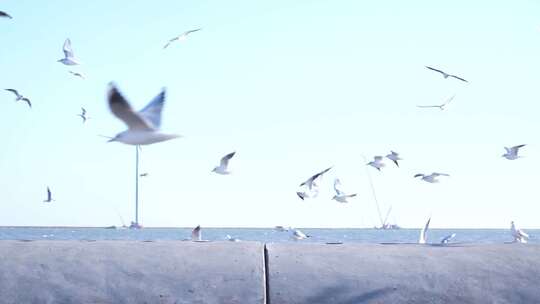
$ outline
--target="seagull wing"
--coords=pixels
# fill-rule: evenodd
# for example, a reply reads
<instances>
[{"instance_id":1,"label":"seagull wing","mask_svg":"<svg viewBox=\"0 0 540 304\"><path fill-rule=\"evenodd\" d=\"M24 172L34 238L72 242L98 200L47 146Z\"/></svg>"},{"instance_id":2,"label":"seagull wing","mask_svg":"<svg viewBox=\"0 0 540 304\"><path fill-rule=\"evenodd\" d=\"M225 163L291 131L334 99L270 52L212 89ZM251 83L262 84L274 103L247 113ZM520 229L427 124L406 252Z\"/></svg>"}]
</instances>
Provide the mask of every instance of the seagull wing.
<instances>
[{"instance_id":1,"label":"seagull wing","mask_svg":"<svg viewBox=\"0 0 540 304\"><path fill-rule=\"evenodd\" d=\"M47 200L49 200L49 202L52 198L52 194L49 187L47 187Z\"/></svg>"},{"instance_id":2,"label":"seagull wing","mask_svg":"<svg viewBox=\"0 0 540 304\"><path fill-rule=\"evenodd\" d=\"M67 38L63 46L63 51L65 55L65 57L69 58L70 57L74 57L73 51L71 46L71 42L69 38Z\"/></svg>"},{"instance_id":3,"label":"seagull wing","mask_svg":"<svg viewBox=\"0 0 540 304\"><path fill-rule=\"evenodd\" d=\"M136 130L153 130L152 126L139 114L134 111L130 105L120 93L114 85L110 85L108 95L108 99L109 107L111 111L115 116L121 120L127 125L129 129Z\"/></svg>"},{"instance_id":4,"label":"seagull wing","mask_svg":"<svg viewBox=\"0 0 540 304\"><path fill-rule=\"evenodd\" d=\"M196 29L190 30L183 33L183 34L181 35L186 36L194 32L199 31L203 28L198 28Z\"/></svg>"},{"instance_id":5,"label":"seagull wing","mask_svg":"<svg viewBox=\"0 0 540 304\"><path fill-rule=\"evenodd\" d=\"M85 115L87 111L86 111L84 107L81 107L83 117Z\"/></svg>"},{"instance_id":6,"label":"seagull wing","mask_svg":"<svg viewBox=\"0 0 540 304\"><path fill-rule=\"evenodd\" d=\"M230 159L234 156L236 152L231 152L233 153L230 153L221 158L220 165L222 168L226 168L228 165Z\"/></svg>"},{"instance_id":7,"label":"seagull wing","mask_svg":"<svg viewBox=\"0 0 540 304\"><path fill-rule=\"evenodd\" d=\"M339 179L337 177L334 182L334 189L337 195L340 196L338 195L343 195L344 193L344 192L340 190L342 189L339 189L341 185L341 183Z\"/></svg>"},{"instance_id":8,"label":"seagull wing","mask_svg":"<svg viewBox=\"0 0 540 304\"><path fill-rule=\"evenodd\" d=\"M426 67L426 68L440 73L442 74L446 74L442 71L437 69L427 66Z\"/></svg>"},{"instance_id":9,"label":"seagull wing","mask_svg":"<svg viewBox=\"0 0 540 304\"><path fill-rule=\"evenodd\" d=\"M420 233L420 236L419 243L423 244L426 243L427 239L426 235L427 231L429 228L429 226L431 218L429 218L425 225L422 229Z\"/></svg>"},{"instance_id":10,"label":"seagull wing","mask_svg":"<svg viewBox=\"0 0 540 304\"><path fill-rule=\"evenodd\" d=\"M441 106L437 105L417 105L418 108L438 108Z\"/></svg>"},{"instance_id":11,"label":"seagull wing","mask_svg":"<svg viewBox=\"0 0 540 304\"><path fill-rule=\"evenodd\" d=\"M442 106L446 106L447 105L454 99L455 95L451 96Z\"/></svg>"},{"instance_id":12,"label":"seagull wing","mask_svg":"<svg viewBox=\"0 0 540 304\"><path fill-rule=\"evenodd\" d=\"M179 39L179 37L175 37L171 39L164 45L163 49L165 49L173 42Z\"/></svg>"},{"instance_id":13,"label":"seagull wing","mask_svg":"<svg viewBox=\"0 0 540 304\"><path fill-rule=\"evenodd\" d=\"M165 87L149 104L139 111L140 116L141 116L146 120L151 123L152 127L155 129L159 129L161 125L161 115L165 100L165 96L166 92Z\"/></svg>"},{"instance_id":14,"label":"seagull wing","mask_svg":"<svg viewBox=\"0 0 540 304\"><path fill-rule=\"evenodd\" d=\"M517 229L518 234L523 237L528 238L529 238L529 235L522 230L521 229Z\"/></svg>"},{"instance_id":15,"label":"seagull wing","mask_svg":"<svg viewBox=\"0 0 540 304\"><path fill-rule=\"evenodd\" d=\"M417 174L416 175L415 173L414 178L426 176L424 174L420 173Z\"/></svg>"},{"instance_id":16,"label":"seagull wing","mask_svg":"<svg viewBox=\"0 0 540 304\"><path fill-rule=\"evenodd\" d=\"M18 93L18 91L14 89L4 89L7 91L11 92L17 96L18 97L22 96Z\"/></svg>"},{"instance_id":17,"label":"seagull wing","mask_svg":"<svg viewBox=\"0 0 540 304\"><path fill-rule=\"evenodd\" d=\"M520 145L515 146L511 147L508 151L508 148L504 148L510 153L513 154L517 154L519 149L525 146L525 144Z\"/></svg>"},{"instance_id":18,"label":"seagull wing","mask_svg":"<svg viewBox=\"0 0 540 304\"><path fill-rule=\"evenodd\" d=\"M434 172L431 174L433 177L442 176L449 176L451 175L444 173L440 173Z\"/></svg>"},{"instance_id":19,"label":"seagull wing","mask_svg":"<svg viewBox=\"0 0 540 304\"><path fill-rule=\"evenodd\" d=\"M464 79L454 75L451 75L449 76L455 78L464 82L467 82L468 84L468 81Z\"/></svg>"},{"instance_id":20,"label":"seagull wing","mask_svg":"<svg viewBox=\"0 0 540 304\"><path fill-rule=\"evenodd\" d=\"M22 100L26 102L31 109L32 106L31 101L27 98L25 97L20 100Z\"/></svg>"},{"instance_id":21,"label":"seagull wing","mask_svg":"<svg viewBox=\"0 0 540 304\"><path fill-rule=\"evenodd\" d=\"M8 14L2 11L0 11L0 17L6 17L10 19L13 19L11 18L13 17Z\"/></svg>"}]
</instances>

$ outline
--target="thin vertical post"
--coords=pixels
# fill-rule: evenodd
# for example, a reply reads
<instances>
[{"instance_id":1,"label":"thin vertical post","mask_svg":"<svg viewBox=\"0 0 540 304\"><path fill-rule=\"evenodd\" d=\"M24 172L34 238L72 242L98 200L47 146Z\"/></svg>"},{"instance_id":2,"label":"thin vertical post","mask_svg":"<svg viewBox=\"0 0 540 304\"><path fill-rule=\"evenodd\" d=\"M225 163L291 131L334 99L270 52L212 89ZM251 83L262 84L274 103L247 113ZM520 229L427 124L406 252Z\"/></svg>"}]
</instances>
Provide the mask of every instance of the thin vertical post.
<instances>
[{"instance_id":1,"label":"thin vertical post","mask_svg":"<svg viewBox=\"0 0 540 304\"><path fill-rule=\"evenodd\" d=\"M380 208L377 198L373 183L371 177L369 170L366 165L365 167L366 171L372 192L373 197L376 204L378 214L380 222L381 222L381 228L383 228L384 224ZM363 158L366 163L367 163L367 159L366 157L362 155Z\"/></svg>"},{"instance_id":2,"label":"thin vertical post","mask_svg":"<svg viewBox=\"0 0 540 304\"><path fill-rule=\"evenodd\" d=\"M136 175L135 184L135 223L138 228L139 225L138 210L139 198L138 200L139 180L139 146L135 146L136 150L136 162L135 171Z\"/></svg>"}]
</instances>

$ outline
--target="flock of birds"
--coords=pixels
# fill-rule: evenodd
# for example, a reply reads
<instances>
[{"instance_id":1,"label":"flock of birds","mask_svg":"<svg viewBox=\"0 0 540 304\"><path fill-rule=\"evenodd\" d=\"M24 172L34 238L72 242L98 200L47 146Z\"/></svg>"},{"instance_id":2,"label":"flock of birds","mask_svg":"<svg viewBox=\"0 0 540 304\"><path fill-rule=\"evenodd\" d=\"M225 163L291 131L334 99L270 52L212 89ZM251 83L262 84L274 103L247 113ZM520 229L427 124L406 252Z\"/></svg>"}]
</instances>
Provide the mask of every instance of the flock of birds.
<instances>
[{"instance_id":1,"label":"flock of birds","mask_svg":"<svg viewBox=\"0 0 540 304\"><path fill-rule=\"evenodd\" d=\"M181 137L180 135L161 132L161 115L166 95L165 88L140 111L135 111L119 91L114 83L110 83L108 90L108 103L111 113L125 123L128 129L119 133L113 137L109 138L109 142L117 142L137 146L153 144ZM313 175L299 185L300 189L296 193L301 200L317 197L319 190L318 180L333 167L330 167ZM69 38L64 41L62 49L64 57L56 61L68 66L76 66L81 64L80 60L76 58ZM401 159L398 152L392 151L384 157L376 156L366 164L380 171L385 167L384 158L390 160L398 167ZM348 199L354 198L358 194L343 192L341 182L337 177L334 181L334 188L335 194L331 199L341 203L349 203ZM221 175L230 175L229 161L235 156L236 152L231 152L222 157L219 164L211 172ZM450 174L436 172L430 174L418 173L413 176L429 183L438 183L441 176L448 177ZM518 151L526 145L522 144L511 147L505 147L506 153L501 156L511 161L519 158ZM516 228L512 220L511 225L511 232L516 242L526 242L529 236L523 231ZM173 42L186 40L188 35L201 30L201 28L185 31L185 32L168 40L163 49L168 48ZM297 229L276 226L277 231L292 231L292 237L298 241L310 237ZM444 79L452 78L467 83L469 82L463 78L426 65L429 70L442 74ZM10 88L5 90L15 95L15 101L24 101L31 109L32 105L30 100L15 89ZM455 95L442 104L436 105L418 105L419 108L438 108L442 111L454 99ZM426 243L427 238L426 234L431 220L431 217L425 225L420 234L419 243ZM200 225L193 230L192 240L201 240ZM82 106L80 116L84 124L89 118L86 109ZM44 202L49 203L53 202L51 190L47 186L47 197ZM81 72L74 72L70 70L69 73L84 80L86 78ZM451 234L440 241L447 244L456 234ZM14 18L6 12L0 11L0 18ZM228 240L235 241L239 240L228 236ZM147 172L140 175L146 176Z\"/></svg>"}]
</instances>

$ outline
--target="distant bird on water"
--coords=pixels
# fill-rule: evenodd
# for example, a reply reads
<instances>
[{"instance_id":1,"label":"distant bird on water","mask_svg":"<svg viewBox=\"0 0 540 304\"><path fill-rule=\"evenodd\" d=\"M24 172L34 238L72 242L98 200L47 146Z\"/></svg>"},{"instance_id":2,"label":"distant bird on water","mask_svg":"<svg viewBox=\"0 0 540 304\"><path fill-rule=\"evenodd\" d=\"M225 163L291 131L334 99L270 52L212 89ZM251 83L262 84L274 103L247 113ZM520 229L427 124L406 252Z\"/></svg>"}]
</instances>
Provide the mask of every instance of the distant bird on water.
<instances>
[{"instance_id":1,"label":"distant bird on water","mask_svg":"<svg viewBox=\"0 0 540 304\"><path fill-rule=\"evenodd\" d=\"M506 153L501 156L504 157L509 160L514 160L520 158L520 156L518 156L519 149L527 145L523 144L521 145L519 145L508 148L509 147L504 147L506 151Z\"/></svg>"},{"instance_id":2,"label":"distant bird on water","mask_svg":"<svg viewBox=\"0 0 540 304\"><path fill-rule=\"evenodd\" d=\"M65 41L63 46L64 58L58 60L58 62L60 62L64 64L65 65L79 65L80 63L75 57L71 46L71 42L69 38L68 37Z\"/></svg>"},{"instance_id":3,"label":"distant bird on water","mask_svg":"<svg viewBox=\"0 0 540 304\"><path fill-rule=\"evenodd\" d=\"M193 229L192 232L192 241L200 241L202 240L202 236L201 229L200 225L199 225Z\"/></svg>"},{"instance_id":4,"label":"distant bird on water","mask_svg":"<svg viewBox=\"0 0 540 304\"><path fill-rule=\"evenodd\" d=\"M383 158L382 156L375 156L373 161L372 161L366 164L373 167L380 171L380 170L386 165L382 162Z\"/></svg>"},{"instance_id":5,"label":"distant bird on water","mask_svg":"<svg viewBox=\"0 0 540 304\"><path fill-rule=\"evenodd\" d=\"M5 12L4 11L0 11L0 17L4 17L6 18L13 19L12 16L11 16Z\"/></svg>"},{"instance_id":6,"label":"distant bird on water","mask_svg":"<svg viewBox=\"0 0 540 304\"><path fill-rule=\"evenodd\" d=\"M119 142L131 145L147 145L169 140L180 137L179 135L162 133L160 130L161 122L161 115L165 99L165 88L146 106L138 112L135 112L131 106L120 93L114 84L110 84L108 92L108 102L111 112L128 126L128 130L120 133L108 141L111 142Z\"/></svg>"},{"instance_id":7,"label":"distant bird on water","mask_svg":"<svg viewBox=\"0 0 540 304\"><path fill-rule=\"evenodd\" d=\"M82 73L70 71L67 71L74 76L78 77L82 79L85 79L85 77Z\"/></svg>"},{"instance_id":8,"label":"distant bird on water","mask_svg":"<svg viewBox=\"0 0 540 304\"><path fill-rule=\"evenodd\" d=\"M310 190L314 187L317 187L317 185L315 181L319 178L323 176L322 175L329 171L332 167L330 167L318 173L317 173L309 178L305 181L300 184L300 187L305 186Z\"/></svg>"},{"instance_id":9,"label":"distant bird on water","mask_svg":"<svg viewBox=\"0 0 540 304\"><path fill-rule=\"evenodd\" d=\"M164 45L163 49L166 49L172 42L177 41L182 41L186 40L187 36L192 33L195 32L199 31L203 28L198 28L196 29L190 30L183 33L182 34L171 39Z\"/></svg>"},{"instance_id":10,"label":"distant bird on water","mask_svg":"<svg viewBox=\"0 0 540 304\"><path fill-rule=\"evenodd\" d=\"M51 188L47 187L47 196L46 200L42 201L48 203L49 203L55 200L52 199L52 194L50 189Z\"/></svg>"},{"instance_id":11,"label":"distant bird on water","mask_svg":"<svg viewBox=\"0 0 540 304\"><path fill-rule=\"evenodd\" d=\"M236 152L232 152L222 157L220 161L220 165L215 167L212 171L212 172L223 175L227 175L231 173L232 172L228 171L228 166L230 159L234 156Z\"/></svg>"},{"instance_id":12,"label":"distant bird on water","mask_svg":"<svg viewBox=\"0 0 540 304\"><path fill-rule=\"evenodd\" d=\"M454 99L455 95L454 95L448 99L445 103L438 105L419 105L416 107L423 108L439 108L441 111L444 110L446 105L447 105Z\"/></svg>"},{"instance_id":13,"label":"distant bird on water","mask_svg":"<svg viewBox=\"0 0 540 304\"><path fill-rule=\"evenodd\" d=\"M337 177L334 182L334 189L336 193L332 199L332 200L336 200L337 202L344 203L348 203L347 199L350 198L357 196L357 194L347 194L343 192L340 188L341 184L340 180Z\"/></svg>"},{"instance_id":14,"label":"distant bird on water","mask_svg":"<svg viewBox=\"0 0 540 304\"><path fill-rule=\"evenodd\" d=\"M443 238L442 238L440 243L442 244L446 244L450 242L450 240L452 240L456 235L456 233L451 233L453 234L448 235Z\"/></svg>"},{"instance_id":15,"label":"distant bird on water","mask_svg":"<svg viewBox=\"0 0 540 304\"><path fill-rule=\"evenodd\" d=\"M431 218L432 217L430 217L423 228L422 229L421 228L420 235L418 243L421 244L425 244L427 241L427 231L428 231Z\"/></svg>"},{"instance_id":16,"label":"distant bird on water","mask_svg":"<svg viewBox=\"0 0 540 304\"><path fill-rule=\"evenodd\" d=\"M304 239L312 237L310 236L305 234L301 231L297 229L294 229L291 237L295 240L302 240Z\"/></svg>"},{"instance_id":17,"label":"distant bird on water","mask_svg":"<svg viewBox=\"0 0 540 304\"><path fill-rule=\"evenodd\" d=\"M391 152L391 153L387 155L386 154L386 159L387 158L393 161L398 168L399 166L398 160L403 160L399 157L399 153L392 151Z\"/></svg>"},{"instance_id":18,"label":"distant bird on water","mask_svg":"<svg viewBox=\"0 0 540 304\"><path fill-rule=\"evenodd\" d=\"M88 119L90 118L86 116L87 112L84 107L81 107L81 114L77 114L77 116L81 117L83 121L81 122L85 123L87 119Z\"/></svg>"},{"instance_id":19,"label":"distant bird on water","mask_svg":"<svg viewBox=\"0 0 540 304\"><path fill-rule=\"evenodd\" d=\"M525 243L527 243L528 238L529 240L529 235L522 230L521 229L517 229L514 223L514 221L511 221L511 233L514 238L514 242Z\"/></svg>"},{"instance_id":20,"label":"distant bird on water","mask_svg":"<svg viewBox=\"0 0 540 304\"><path fill-rule=\"evenodd\" d=\"M468 82L468 81L462 78L455 75L449 74L441 70L437 69L427 66L426 67L426 68L431 70L442 74L445 79L448 79L446 78L451 77L460 80L464 82Z\"/></svg>"},{"instance_id":21,"label":"distant bird on water","mask_svg":"<svg viewBox=\"0 0 540 304\"><path fill-rule=\"evenodd\" d=\"M32 106L31 101L27 98L20 94L17 90L13 89L5 89L5 91L8 91L14 93L16 97L15 101L25 101L31 109Z\"/></svg>"},{"instance_id":22,"label":"distant bird on water","mask_svg":"<svg viewBox=\"0 0 540 304\"><path fill-rule=\"evenodd\" d=\"M429 175L421 174L421 173L414 175L415 179L417 177L421 177L422 180L427 182L430 183L438 183L439 181L437 178L437 177L442 176L450 176L449 174L443 173L439 173L435 172Z\"/></svg>"}]
</instances>

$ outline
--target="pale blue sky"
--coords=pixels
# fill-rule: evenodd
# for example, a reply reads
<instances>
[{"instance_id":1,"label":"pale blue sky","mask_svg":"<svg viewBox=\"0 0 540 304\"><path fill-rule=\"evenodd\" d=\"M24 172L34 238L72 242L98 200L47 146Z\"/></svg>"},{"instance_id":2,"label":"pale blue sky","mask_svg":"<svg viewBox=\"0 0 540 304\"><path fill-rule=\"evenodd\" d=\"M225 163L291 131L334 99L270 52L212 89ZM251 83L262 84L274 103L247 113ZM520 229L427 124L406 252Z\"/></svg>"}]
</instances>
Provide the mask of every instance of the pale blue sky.
<instances>
[{"instance_id":1,"label":"pale blue sky","mask_svg":"<svg viewBox=\"0 0 540 304\"><path fill-rule=\"evenodd\" d=\"M362 157L388 153L390 149L400 152L404 160L399 170L390 164L380 173L369 167L383 210L392 204L398 225L419 228L432 213L432 227L508 227L511 219L524 227L540 227L540 194L537 189L540 164L539 132L540 2L533 1L160 1L14 1L3 1L0 8L15 18L0 20L0 87L17 89L35 103L31 111L23 103L15 103L10 92L0 92L1 113L0 187L3 193L0 205L0 225L119 225L118 211L128 222L133 216L134 147L114 143L108 144L98 134L114 135L126 127L109 113L105 98L107 83L114 80L136 108L141 108L164 87L168 89L162 129L186 137L143 148L141 169L151 174L141 181L142 223L147 226L253 226L370 227L379 223ZM323 180L320 198L303 202L295 196L296 186L310 175L331 165L335 166ZM349 191L359 194L348 206L331 201L333 178L339 177ZM62 57L62 43L69 37L82 66L69 68L55 61ZM219 176L209 173L223 154L238 151L231 163L232 176ZM435 171L452 174L439 184L428 184L412 178L415 173ZM503 147L525 143L523 158L512 162L501 158ZM162 51L162 46L169 38L196 26L204 29ZM443 77L424 68L428 64L469 79L469 84ZM416 109L417 104L439 104L455 93L455 98L446 111ZM52 205L43 204L46 185L50 185L57 199ZM84 105L92 119L84 126L76 115ZM69 69L87 74L85 81L68 74Z\"/></svg>"}]
</instances>

